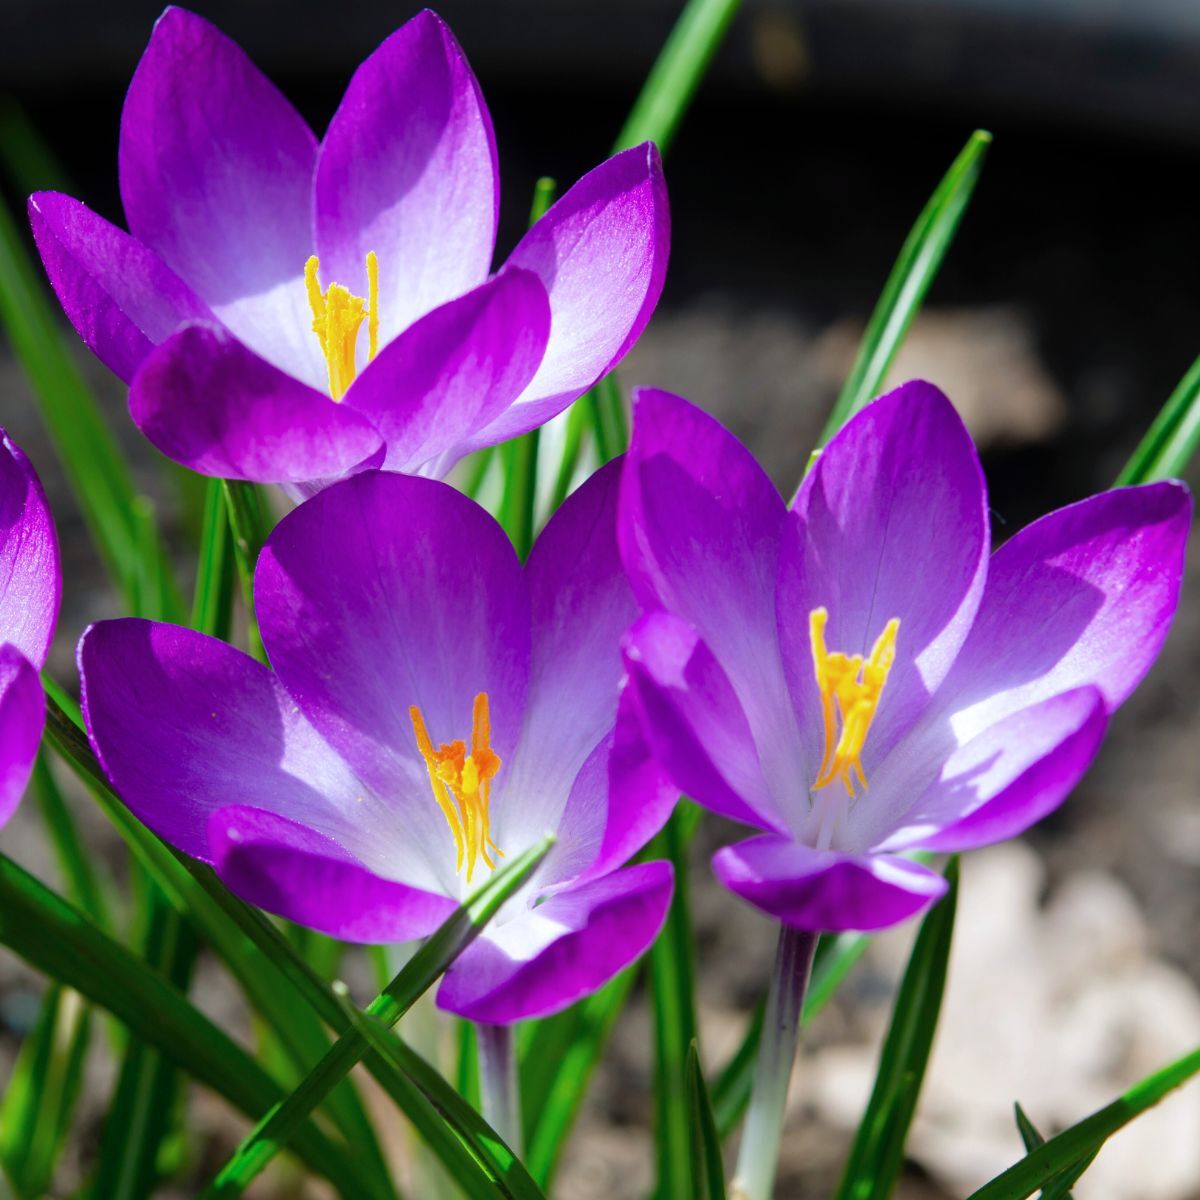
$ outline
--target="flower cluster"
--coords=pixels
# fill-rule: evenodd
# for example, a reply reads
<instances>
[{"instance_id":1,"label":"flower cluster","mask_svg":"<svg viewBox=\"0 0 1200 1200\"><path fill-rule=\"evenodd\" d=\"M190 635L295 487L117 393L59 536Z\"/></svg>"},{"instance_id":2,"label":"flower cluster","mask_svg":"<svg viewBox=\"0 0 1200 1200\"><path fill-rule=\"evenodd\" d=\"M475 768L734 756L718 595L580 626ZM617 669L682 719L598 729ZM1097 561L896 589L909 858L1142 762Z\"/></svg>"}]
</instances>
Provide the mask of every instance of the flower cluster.
<instances>
[{"instance_id":1,"label":"flower cluster","mask_svg":"<svg viewBox=\"0 0 1200 1200\"><path fill-rule=\"evenodd\" d=\"M133 422L162 453L208 477L280 485L294 506L276 524L256 560L252 604L262 657L190 628L131 617L93 624L77 646L83 717L94 755L120 799L145 826L259 908L348 942L399 943L429 936L500 866L555 835L552 850L440 979L439 1005L490 1027L554 1013L600 987L652 945L673 897L672 865L643 854L682 796L756 832L717 851L712 868L723 886L793 931L877 930L919 913L946 891L928 858L1013 837L1060 805L1095 758L1110 718L1157 658L1178 602L1192 503L1183 484L1165 482L1104 492L1041 518L992 553L987 495L977 451L950 401L929 383L911 382L865 406L820 452L789 503L732 433L678 395L639 390L629 451L592 474L549 519L523 563L500 523L443 478L459 458L543 425L612 368L641 334L660 296L667 258L668 212L658 153L649 143L611 157L566 191L493 272L498 204L495 136L478 84L447 27L428 11L407 22L359 67L322 140L234 43L196 15L170 8L158 22L126 96L120 131L120 182L128 233L59 193L30 198L31 226L53 288L82 339L128 386ZM56 535L43 492L25 456L5 438L0 456L0 824L9 818L29 778L46 717L40 682L61 594Z\"/></svg>"}]
</instances>

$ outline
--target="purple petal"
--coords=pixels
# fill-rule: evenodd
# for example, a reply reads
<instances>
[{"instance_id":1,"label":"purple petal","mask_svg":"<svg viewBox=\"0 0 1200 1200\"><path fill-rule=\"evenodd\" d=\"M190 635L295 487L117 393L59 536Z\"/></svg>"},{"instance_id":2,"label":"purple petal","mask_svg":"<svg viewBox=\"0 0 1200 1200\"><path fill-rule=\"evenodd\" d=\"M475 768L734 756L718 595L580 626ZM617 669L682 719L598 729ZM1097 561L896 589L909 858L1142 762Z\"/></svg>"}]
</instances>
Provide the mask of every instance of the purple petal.
<instances>
[{"instance_id":1,"label":"purple petal","mask_svg":"<svg viewBox=\"0 0 1200 1200\"><path fill-rule=\"evenodd\" d=\"M388 341L418 317L485 280L491 263L499 203L495 141L490 118L472 71L447 26L432 13L425 10L392 34L356 71L322 144L316 171L315 196L318 251L325 276L366 297L366 254L375 251L379 267L381 340Z\"/></svg>"},{"instance_id":2,"label":"purple petal","mask_svg":"<svg viewBox=\"0 0 1200 1200\"><path fill-rule=\"evenodd\" d=\"M453 900L380 877L348 854L338 843L308 827L261 809L232 804L215 812L207 824L213 864L224 882L246 901L302 925L346 941L374 943L402 942L430 934L455 908Z\"/></svg>"},{"instance_id":3,"label":"purple petal","mask_svg":"<svg viewBox=\"0 0 1200 1200\"><path fill-rule=\"evenodd\" d=\"M868 774L916 718L947 673L966 636L983 592L989 546L986 493L977 455L966 429L949 401L929 383L912 382L880 398L851 420L822 452L797 495L781 555L778 603L780 637L797 713L810 738L806 750L814 771L821 758L821 719L809 637L809 613L822 605L828 612L826 639L829 650L866 655L891 618L900 618L895 660L862 757Z\"/></svg>"},{"instance_id":4,"label":"purple petal","mask_svg":"<svg viewBox=\"0 0 1200 1200\"><path fill-rule=\"evenodd\" d=\"M521 799L497 810L498 844L526 845L559 826L565 805L585 761L614 728L621 675L620 636L638 612L616 550L616 513L621 464L614 461L597 472L572 495L549 521L533 548L526 569L532 616L532 640L528 698L520 744L503 782L504 795ZM596 800L603 805L607 797L607 777L603 761L597 767Z\"/></svg>"},{"instance_id":5,"label":"purple petal","mask_svg":"<svg viewBox=\"0 0 1200 1200\"><path fill-rule=\"evenodd\" d=\"M1009 715L956 749L946 760L939 776L903 817L899 827L887 840L885 849L922 847L933 850L965 850L1014 837L1058 807L1082 777L1097 753L1108 722L1102 694L1095 687L1084 687L1049 699ZM889 794L904 794L904 788L888 788ZM883 777L872 782L883 790Z\"/></svg>"},{"instance_id":6,"label":"purple petal","mask_svg":"<svg viewBox=\"0 0 1200 1200\"><path fill-rule=\"evenodd\" d=\"M332 486L282 519L260 555L255 584L256 607L264 643L279 677L315 725L362 775L390 800L396 826L440 872L445 890L455 888L453 841L433 797L414 734L409 706L418 705L434 745L470 738L474 699L481 691L489 695L493 747L503 764L492 791L492 821L502 821L504 780L523 718L529 663L530 622L527 591L516 556L504 532L484 510L446 484L384 472L368 472Z\"/></svg>"},{"instance_id":7,"label":"purple petal","mask_svg":"<svg viewBox=\"0 0 1200 1200\"><path fill-rule=\"evenodd\" d=\"M623 479L619 532L622 557L638 601L647 608L662 608L683 618L698 634L727 675L749 723L764 774L777 799L797 793L797 764L802 762L802 745L788 697L777 633L775 587L780 538L787 518L783 500L751 454L721 425L687 401L664 392L642 389L636 394L633 438Z\"/></svg>"},{"instance_id":8,"label":"purple petal","mask_svg":"<svg viewBox=\"0 0 1200 1200\"><path fill-rule=\"evenodd\" d=\"M945 879L919 864L887 854L853 855L818 850L788 839L768 835L754 838L719 850L712 861L715 874L728 889L789 926L814 932L871 931L893 925L920 911L946 892Z\"/></svg>"},{"instance_id":9,"label":"purple petal","mask_svg":"<svg viewBox=\"0 0 1200 1200\"><path fill-rule=\"evenodd\" d=\"M0 645L11 644L38 669L45 663L58 615L61 595L61 578L57 535L42 486L28 458L0 428Z\"/></svg>"},{"instance_id":10,"label":"purple petal","mask_svg":"<svg viewBox=\"0 0 1200 1200\"><path fill-rule=\"evenodd\" d=\"M87 346L124 381L128 383L145 357L183 323L192 320L216 320L207 306L151 249L69 196L44 191L29 197L28 208L32 231L51 284L67 316Z\"/></svg>"},{"instance_id":11,"label":"purple petal","mask_svg":"<svg viewBox=\"0 0 1200 1200\"><path fill-rule=\"evenodd\" d=\"M130 411L135 423L163 454L204 475L266 483L302 483L339 476L366 465L376 465L382 452L381 439L367 418L269 364L218 326L189 325L170 337L145 360L130 389Z\"/></svg>"},{"instance_id":12,"label":"purple petal","mask_svg":"<svg viewBox=\"0 0 1200 1200\"><path fill-rule=\"evenodd\" d=\"M304 263L313 252L312 182L317 146L313 134L294 108L236 45L204 19L179 8L168 8L158 22L130 85L122 114L119 159L121 193L130 230L181 276L239 338L268 360L316 387L322 384L326 369L314 334L303 278Z\"/></svg>"},{"instance_id":13,"label":"purple petal","mask_svg":"<svg viewBox=\"0 0 1200 1200\"><path fill-rule=\"evenodd\" d=\"M508 921L491 925L446 972L437 995L438 1006L473 1020L501 1024L550 1015L598 989L650 946L662 925L673 891L673 875L669 862L653 862L635 866L552 896Z\"/></svg>"},{"instance_id":14,"label":"purple petal","mask_svg":"<svg viewBox=\"0 0 1200 1200\"><path fill-rule=\"evenodd\" d=\"M1100 689L1110 712L1125 700L1155 660L1163 644L1178 601L1192 508L1190 494L1182 484L1167 482L1103 493L1045 516L1014 536L993 556L980 613L938 704L965 711L960 722L974 730L1057 693L1089 684Z\"/></svg>"},{"instance_id":15,"label":"purple petal","mask_svg":"<svg viewBox=\"0 0 1200 1200\"><path fill-rule=\"evenodd\" d=\"M85 631L79 650L83 710L93 748L115 788L136 816L171 844L199 860L212 860L207 828L211 814L231 804L250 805L277 813L331 838L374 871L386 870L397 839L392 814L316 733L268 669L229 645L184 628L129 618L102 622ZM404 882L429 887L426 879L411 873Z\"/></svg>"},{"instance_id":16,"label":"purple petal","mask_svg":"<svg viewBox=\"0 0 1200 1200\"><path fill-rule=\"evenodd\" d=\"M686 621L665 612L653 612L643 617L628 633L624 645L629 690L647 743L678 789L708 808L734 820L783 832L787 827L765 779L747 717L727 675L702 639Z\"/></svg>"},{"instance_id":17,"label":"purple petal","mask_svg":"<svg viewBox=\"0 0 1200 1200\"><path fill-rule=\"evenodd\" d=\"M6 823L21 800L38 750L45 720L45 699L37 670L14 645L4 643L0 648L0 829Z\"/></svg>"},{"instance_id":18,"label":"purple petal","mask_svg":"<svg viewBox=\"0 0 1200 1200\"><path fill-rule=\"evenodd\" d=\"M679 790L670 780L645 738L631 688L627 686L620 695L615 733L597 748L595 771L590 773L591 759L578 776L560 826L559 845L569 846L573 840L581 850L574 861L580 869L579 882L601 877L622 866L660 830L673 811L679 797ZM572 873L562 869L559 873L564 878Z\"/></svg>"},{"instance_id":19,"label":"purple petal","mask_svg":"<svg viewBox=\"0 0 1200 1200\"><path fill-rule=\"evenodd\" d=\"M549 345L539 370L519 402L495 422L483 444L499 441L543 424L619 362L641 334L659 299L666 270L669 242L669 212L660 159L654 145L647 143L612 157L585 176L559 200L523 238L507 262L539 273L549 295L553 321Z\"/></svg>"},{"instance_id":20,"label":"purple petal","mask_svg":"<svg viewBox=\"0 0 1200 1200\"><path fill-rule=\"evenodd\" d=\"M387 456L383 466L388 470L414 472L430 463L443 473L462 455L471 436L513 401L538 368L549 332L550 312L543 286L531 272L514 270L504 272L471 292L428 313L386 346L347 391L344 404L369 418L386 443Z\"/></svg>"}]
</instances>

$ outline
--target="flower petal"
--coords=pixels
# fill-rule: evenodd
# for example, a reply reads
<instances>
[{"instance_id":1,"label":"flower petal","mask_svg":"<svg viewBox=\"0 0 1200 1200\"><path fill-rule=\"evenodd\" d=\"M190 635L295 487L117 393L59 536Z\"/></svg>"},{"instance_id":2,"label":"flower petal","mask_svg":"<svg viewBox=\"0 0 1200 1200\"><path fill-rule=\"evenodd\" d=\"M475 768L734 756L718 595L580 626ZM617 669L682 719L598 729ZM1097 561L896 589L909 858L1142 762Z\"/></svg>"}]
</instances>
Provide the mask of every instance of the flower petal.
<instances>
[{"instance_id":1,"label":"flower petal","mask_svg":"<svg viewBox=\"0 0 1200 1200\"><path fill-rule=\"evenodd\" d=\"M83 712L92 746L117 791L136 816L171 844L203 862L213 859L207 828L212 813L235 802L269 810L333 839L372 870L427 888L428 880L392 867L394 817L314 730L268 669L226 643L180 627L129 618L100 622L84 633L79 649Z\"/></svg>"},{"instance_id":2,"label":"flower petal","mask_svg":"<svg viewBox=\"0 0 1200 1200\"><path fill-rule=\"evenodd\" d=\"M495 277L474 290L429 312L387 345L347 390L344 404L368 417L386 443L385 469L412 473L430 464L435 470L422 473L443 474L464 452L471 435L512 402L533 375L544 352L551 316L544 288L532 272L511 270Z\"/></svg>"},{"instance_id":3,"label":"flower petal","mask_svg":"<svg viewBox=\"0 0 1200 1200\"><path fill-rule=\"evenodd\" d=\"M917 380L875 401L850 421L822 452L797 494L780 561L778 604L780 638L797 711L809 738L808 758L820 762L822 725L813 675L808 616L818 606L828 609L826 639L829 650L866 655L891 618L900 618L895 660L862 757L868 774L917 717L948 672L968 633L984 588L989 547L986 493L978 456L966 430L950 402L933 386Z\"/></svg>"},{"instance_id":4,"label":"flower petal","mask_svg":"<svg viewBox=\"0 0 1200 1200\"><path fill-rule=\"evenodd\" d=\"M1107 715L1102 694L1094 687L1085 687L1056 696L1006 716L949 754L941 771L899 823L882 848L891 850L915 847L951 851L970 849L1016 836L1057 808L1080 780L1097 753L1107 725ZM871 785L892 795L904 795L907 788L895 785L886 763Z\"/></svg>"},{"instance_id":5,"label":"flower petal","mask_svg":"<svg viewBox=\"0 0 1200 1200\"><path fill-rule=\"evenodd\" d=\"M515 797L511 803L498 805L495 827L500 846L530 844L550 830L558 830L568 798L587 759L614 728L621 673L620 635L638 612L618 556L615 525L621 463L615 462L603 467L566 500L537 539L525 568L532 614L532 652L528 697L519 747L503 779L502 795ZM602 762L596 768L598 798L606 799L607 775Z\"/></svg>"},{"instance_id":6,"label":"flower petal","mask_svg":"<svg viewBox=\"0 0 1200 1200\"><path fill-rule=\"evenodd\" d=\"M652 612L642 617L628 632L623 647L632 703L649 746L678 789L712 810L737 821L783 832L787 827L762 771L750 725L725 671L693 628L681 618L665 612Z\"/></svg>"},{"instance_id":7,"label":"flower petal","mask_svg":"<svg viewBox=\"0 0 1200 1200\"><path fill-rule=\"evenodd\" d=\"M519 401L493 423L481 445L497 442L543 424L618 363L640 336L658 301L666 271L669 242L669 212L659 153L650 142L611 157L575 184L527 233L508 260L508 265L527 268L540 275L549 295L553 321L545 359Z\"/></svg>"},{"instance_id":8,"label":"flower petal","mask_svg":"<svg viewBox=\"0 0 1200 1200\"><path fill-rule=\"evenodd\" d=\"M1066 690L1090 684L1100 689L1110 712L1125 700L1159 655L1178 602L1192 508L1190 494L1182 484L1167 482L1106 492L1049 514L1018 533L994 554L979 615L938 704L953 707L961 739L1011 713Z\"/></svg>"},{"instance_id":9,"label":"flower petal","mask_svg":"<svg viewBox=\"0 0 1200 1200\"><path fill-rule=\"evenodd\" d=\"M622 557L637 599L646 608L662 608L681 617L692 627L724 671L747 718L764 774L776 799L795 794L803 746L793 716L779 651L775 603L775 586L780 539L787 517L782 498L752 456L722 425L682 398L663 392L641 388L636 394L633 439L625 466L618 530Z\"/></svg>"},{"instance_id":10,"label":"flower petal","mask_svg":"<svg viewBox=\"0 0 1200 1200\"><path fill-rule=\"evenodd\" d=\"M266 483L298 484L335 477L378 462L383 448L378 434L365 417L274 367L220 327L198 324L184 327L151 353L135 376L130 392L130 412L135 423L163 454L204 475Z\"/></svg>"},{"instance_id":11,"label":"flower petal","mask_svg":"<svg viewBox=\"0 0 1200 1200\"><path fill-rule=\"evenodd\" d=\"M600 744L577 777L560 824L559 837L552 860L563 846L562 858L547 865L556 870L551 879L575 878L575 884L601 877L624 865L660 831L679 800L679 791L655 757L641 727L632 688L627 686L620 695L616 727L611 735Z\"/></svg>"},{"instance_id":12,"label":"flower petal","mask_svg":"<svg viewBox=\"0 0 1200 1200\"><path fill-rule=\"evenodd\" d=\"M28 458L0 428L0 644L11 644L38 669L44 665L57 620L61 595L61 575L57 536L43 488Z\"/></svg>"},{"instance_id":13,"label":"flower petal","mask_svg":"<svg viewBox=\"0 0 1200 1200\"><path fill-rule=\"evenodd\" d=\"M312 180L317 148L314 136L300 115L236 44L200 16L172 6L160 17L129 87L122 114L119 159L121 193L130 230L181 276L239 338L269 361L314 386L320 386L326 370L312 326L302 272L312 249Z\"/></svg>"},{"instance_id":14,"label":"flower petal","mask_svg":"<svg viewBox=\"0 0 1200 1200\"><path fill-rule=\"evenodd\" d=\"M523 715L529 666L530 622L527 592L516 555L503 531L484 510L445 483L384 472L367 472L330 487L286 516L272 533L260 557L255 580L256 609L266 650L281 680L315 725L377 791L389 798L398 832L435 865L444 890L457 895L452 839L433 796L415 737L409 706L419 706L434 745L470 738L474 698L482 691L490 696L491 744L505 765L513 756ZM500 821L502 765L493 796L492 821ZM508 854L523 848L500 844Z\"/></svg>"},{"instance_id":15,"label":"flower petal","mask_svg":"<svg viewBox=\"0 0 1200 1200\"><path fill-rule=\"evenodd\" d=\"M45 720L45 699L37 670L14 645L0 645L0 829L7 822L22 798L39 746Z\"/></svg>"},{"instance_id":16,"label":"flower petal","mask_svg":"<svg viewBox=\"0 0 1200 1200\"><path fill-rule=\"evenodd\" d=\"M238 804L218 809L207 822L213 865L224 882L247 902L335 938L354 942L383 943L406 941L430 934L456 907L452 899L380 877L348 854L338 843L311 828L268 811Z\"/></svg>"},{"instance_id":17,"label":"flower petal","mask_svg":"<svg viewBox=\"0 0 1200 1200\"><path fill-rule=\"evenodd\" d=\"M851 855L830 851L820 851L795 841L769 835L754 838L722 849L713 857L713 869L721 883L740 897L792 927L816 932L871 931L893 925L920 911L946 892L945 879L919 864L887 854Z\"/></svg>"},{"instance_id":18,"label":"flower petal","mask_svg":"<svg viewBox=\"0 0 1200 1200\"><path fill-rule=\"evenodd\" d=\"M501 1024L550 1015L598 989L651 945L663 923L673 890L673 873L669 862L653 862L631 867L587 884L557 893L506 922L490 925L445 974L437 995L438 1006L473 1020Z\"/></svg>"},{"instance_id":19,"label":"flower petal","mask_svg":"<svg viewBox=\"0 0 1200 1200\"><path fill-rule=\"evenodd\" d=\"M439 17L425 10L397 30L358 68L328 129L318 159L315 182L316 230L323 275L366 297L366 254L375 251L379 269L381 339L386 342L426 312L484 281L493 255L499 199L495 143L491 120L475 77L454 37Z\"/></svg>"},{"instance_id":20,"label":"flower petal","mask_svg":"<svg viewBox=\"0 0 1200 1200\"><path fill-rule=\"evenodd\" d=\"M146 355L187 320L216 320L206 304L150 249L73 198L53 192L40 192L29 197L28 212L35 241L51 284L66 314L85 344L127 384Z\"/></svg>"}]
</instances>

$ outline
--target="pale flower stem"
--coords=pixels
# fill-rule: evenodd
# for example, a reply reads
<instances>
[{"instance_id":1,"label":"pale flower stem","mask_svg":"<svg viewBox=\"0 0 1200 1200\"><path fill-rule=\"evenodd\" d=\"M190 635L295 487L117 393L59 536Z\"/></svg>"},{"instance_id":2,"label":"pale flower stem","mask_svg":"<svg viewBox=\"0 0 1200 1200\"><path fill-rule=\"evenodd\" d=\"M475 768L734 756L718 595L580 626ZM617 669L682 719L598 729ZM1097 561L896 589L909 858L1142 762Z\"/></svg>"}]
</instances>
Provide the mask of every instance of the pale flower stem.
<instances>
[{"instance_id":1,"label":"pale flower stem","mask_svg":"<svg viewBox=\"0 0 1200 1200\"><path fill-rule=\"evenodd\" d=\"M780 935L750 1099L731 1191L731 1200L771 1200L784 1121L787 1092L797 1047L801 1016L818 935L781 925Z\"/></svg>"},{"instance_id":2,"label":"pale flower stem","mask_svg":"<svg viewBox=\"0 0 1200 1200\"><path fill-rule=\"evenodd\" d=\"M523 1157L522 1129L515 1044L512 1026L478 1023L476 1027L479 1061L480 1091L483 1117L518 1157Z\"/></svg>"}]
</instances>

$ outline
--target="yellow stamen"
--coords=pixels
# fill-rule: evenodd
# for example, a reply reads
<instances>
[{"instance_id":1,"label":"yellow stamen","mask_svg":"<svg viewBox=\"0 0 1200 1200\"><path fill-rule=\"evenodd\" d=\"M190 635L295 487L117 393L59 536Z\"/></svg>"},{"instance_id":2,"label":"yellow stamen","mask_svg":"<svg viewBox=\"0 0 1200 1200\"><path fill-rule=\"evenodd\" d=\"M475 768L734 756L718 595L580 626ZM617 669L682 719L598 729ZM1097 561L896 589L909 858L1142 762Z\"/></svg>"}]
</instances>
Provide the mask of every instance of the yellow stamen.
<instances>
[{"instance_id":1,"label":"yellow stamen","mask_svg":"<svg viewBox=\"0 0 1200 1200\"><path fill-rule=\"evenodd\" d=\"M866 789L868 782L860 759L890 671L894 663L899 618L891 619L877 639L868 658L827 651L825 636L828 614L824 606L810 612L810 641L817 685L820 690L824 731L823 759L812 788L819 789L840 778L850 797L855 796L854 777Z\"/></svg>"},{"instance_id":2,"label":"yellow stamen","mask_svg":"<svg viewBox=\"0 0 1200 1200\"><path fill-rule=\"evenodd\" d=\"M490 783L501 766L501 760L490 747L490 720L487 694L482 692L476 696L474 704L471 753L467 755L465 743L461 740L443 744L435 751L418 706L411 706L409 710L419 751L426 765L434 798L443 812L455 841L456 855L456 873L461 871L465 861L467 883L471 882L477 860L481 857L489 869L496 866L489 849L498 856L504 855L491 838L489 830Z\"/></svg>"},{"instance_id":3,"label":"yellow stamen","mask_svg":"<svg viewBox=\"0 0 1200 1200\"><path fill-rule=\"evenodd\" d=\"M341 284L331 283L323 292L318 279L319 259L314 255L307 260L304 273L306 290L313 317L312 327L327 363L331 397L339 402L357 375L356 350L358 332L363 320L367 319L369 343L368 360L374 359L378 346L379 317L378 306L378 261L374 251L367 254L368 296L367 300L352 293Z\"/></svg>"}]
</instances>

